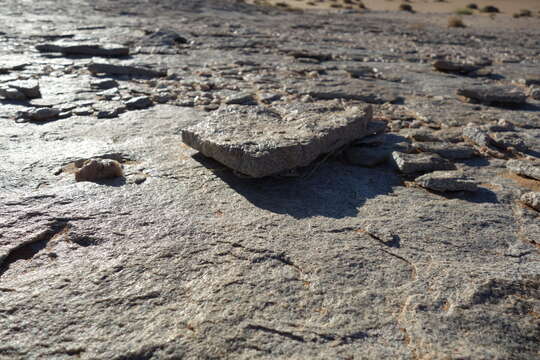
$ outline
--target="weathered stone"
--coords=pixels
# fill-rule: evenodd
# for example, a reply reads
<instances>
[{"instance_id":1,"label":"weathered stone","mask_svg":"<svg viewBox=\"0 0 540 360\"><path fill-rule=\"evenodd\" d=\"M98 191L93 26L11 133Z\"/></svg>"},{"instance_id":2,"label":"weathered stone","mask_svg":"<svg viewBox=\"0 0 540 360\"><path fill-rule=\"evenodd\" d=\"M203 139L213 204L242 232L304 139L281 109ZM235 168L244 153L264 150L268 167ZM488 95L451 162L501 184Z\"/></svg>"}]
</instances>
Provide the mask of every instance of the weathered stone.
<instances>
[{"instance_id":1,"label":"weathered stone","mask_svg":"<svg viewBox=\"0 0 540 360\"><path fill-rule=\"evenodd\" d=\"M513 160L506 161L506 167L513 172L517 174L538 180L540 180L540 161L535 162L523 160Z\"/></svg>"},{"instance_id":2,"label":"weathered stone","mask_svg":"<svg viewBox=\"0 0 540 360\"><path fill-rule=\"evenodd\" d=\"M461 63L445 60L438 60L433 63L433 67L437 70L444 72L455 72L460 73L467 74L480 69L482 67L475 64L467 63Z\"/></svg>"},{"instance_id":3,"label":"weathered stone","mask_svg":"<svg viewBox=\"0 0 540 360\"><path fill-rule=\"evenodd\" d=\"M408 154L396 151L393 151L392 156L393 160L398 169L403 173L408 174L425 172L429 172L437 170L452 170L455 168L452 163L438 155L432 154Z\"/></svg>"},{"instance_id":4,"label":"weathered stone","mask_svg":"<svg viewBox=\"0 0 540 360\"><path fill-rule=\"evenodd\" d=\"M188 40L175 30L170 29L160 28L155 31L150 33L141 39L139 42L141 45L150 46L175 46L180 44L184 44L188 43Z\"/></svg>"},{"instance_id":5,"label":"weathered stone","mask_svg":"<svg viewBox=\"0 0 540 360\"><path fill-rule=\"evenodd\" d=\"M475 156L475 150L469 146L444 142L413 142L413 147L422 152L426 152L435 153L447 159L455 160L460 159L469 159Z\"/></svg>"},{"instance_id":6,"label":"weathered stone","mask_svg":"<svg viewBox=\"0 0 540 360\"><path fill-rule=\"evenodd\" d=\"M1 96L7 100L23 101L28 99L27 98L25 94L24 94L20 91L14 88L6 87L0 87L0 96Z\"/></svg>"},{"instance_id":7,"label":"weathered stone","mask_svg":"<svg viewBox=\"0 0 540 360\"><path fill-rule=\"evenodd\" d=\"M99 80L94 80L90 82L91 86L96 88L105 90L113 88L118 87L118 83L116 80L112 79L97 79Z\"/></svg>"},{"instance_id":8,"label":"weathered stone","mask_svg":"<svg viewBox=\"0 0 540 360\"><path fill-rule=\"evenodd\" d=\"M206 156L214 159L243 174L253 177L263 177L299 167L307 166L322 154L331 152L361 137L366 135L367 125L372 115L372 108L368 106L345 108L333 102L310 104L295 104L272 108L232 106L222 108L208 116L205 120L193 127L182 132L183 141Z\"/></svg>"},{"instance_id":9,"label":"weathered stone","mask_svg":"<svg viewBox=\"0 0 540 360\"><path fill-rule=\"evenodd\" d=\"M538 211L540 211L540 192L528 192L524 194L523 194L520 199L523 203Z\"/></svg>"},{"instance_id":10,"label":"weathered stone","mask_svg":"<svg viewBox=\"0 0 540 360\"><path fill-rule=\"evenodd\" d=\"M241 93L233 95L232 95L226 98L225 100L225 104L229 104L248 105L252 105L256 104L256 100L252 94L248 93Z\"/></svg>"},{"instance_id":11,"label":"weathered stone","mask_svg":"<svg viewBox=\"0 0 540 360\"><path fill-rule=\"evenodd\" d=\"M443 192L466 191L477 191L477 186L476 182L466 176L460 171L435 171L430 173L420 176L415 179L415 183L423 187L431 190Z\"/></svg>"},{"instance_id":12,"label":"weathered stone","mask_svg":"<svg viewBox=\"0 0 540 360\"><path fill-rule=\"evenodd\" d=\"M19 92L23 94L28 99L40 98L41 94L39 84L37 81L29 80L18 80L20 81L15 81L4 84L9 88L15 89Z\"/></svg>"},{"instance_id":13,"label":"weathered stone","mask_svg":"<svg viewBox=\"0 0 540 360\"><path fill-rule=\"evenodd\" d=\"M486 131L482 129L471 124L469 124L463 128L463 135L464 139L476 145L486 147L490 147L496 143L489 135Z\"/></svg>"},{"instance_id":14,"label":"weathered stone","mask_svg":"<svg viewBox=\"0 0 540 360\"><path fill-rule=\"evenodd\" d=\"M531 87L529 91L529 95L532 99L536 100L540 100L540 87Z\"/></svg>"},{"instance_id":15,"label":"weathered stone","mask_svg":"<svg viewBox=\"0 0 540 360\"><path fill-rule=\"evenodd\" d=\"M508 105L520 105L526 103L527 96L522 90L516 87L502 86L479 86L473 87L461 88L457 90L457 95L489 105L497 104Z\"/></svg>"},{"instance_id":16,"label":"weathered stone","mask_svg":"<svg viewBox=\"0 0 540 360\"><path fill-rule=\"evenodd\" d=\"M98 118L113 118L118 117L119 114L123 113L126 109L125 105L121 103L117 102L103 102L105 103L100 103L93 105L93 109L94 109Z\"/></svg>"},{"instance_id":17,"label":"weathered stone","mask_svg":"<svg viewBox=\"0 0 540 360\"><path fill-rule=\"evenodd\" d=\"M147 96L138 96L140 97L135 97L125 102L125 106L126 105L128 109L144 109L149 107L153 104L151 99Z\"/></svg>"},{"instance_id":18,"label":"weathered stone","mask_svg":"<svg viewBox=\"0 0 540 360\"><path fill-rule=\"evenodd\" d=\"M44 108L34 108L24 112L21 115L22 118L29 121L41 122L51 120L59 117L61 110L54 108L42 107Z\"/></svg>"},{"instance_id":19,"label":"weathered stone","mask_svg":"<svg viewBox=\"0 0 540 360\"><path fill-rule=\"evenodd\" d=\"M123 176L123 172L122 165L118 161L109 159L90 159L85 162L80 169L75 172L75 181L88 181L93 182L105 179L113 178Z\"/></svg>"},{"instance_id":20,"label":"weathered stone","mask_svg":"<svg viewBox=\"0 0 540 360\"><path fill-rule=\"evenodd\" d=\"M144 67L139 66L121 65L110 64L104 63L92 63L87 65L88 70L93 74L121 75L124 75L134 77L139 77L150 78L163 77L167 76L167 70L156 70Z\"/></svg>"},{"instance_id":21,"label":"weathered stone","mask_svg":"<svg viewBox=\"0 0 540 360\"><path fill-rule=\"evenodd\" d=\"M497 146L504 149L515 149L521 151L527 151L527 146L524 141L523 138L515 133L507 132L497 132L492 135L492 137Z\"/></svg>"},{"instance_id":22,"label":"weathered stone","mask_svg":"<svg viewBox=\"0 0 540 360\"><path fill-rule=\"evenodd\" d=\"M127 47L116 45L87 44L69 43L48 43L36 45L36 49L40 52L49 53L61 53L65 55L84 55L89 56L112 57L121 57L129 55L129 48Z\"/></svg>"}]
</instances>

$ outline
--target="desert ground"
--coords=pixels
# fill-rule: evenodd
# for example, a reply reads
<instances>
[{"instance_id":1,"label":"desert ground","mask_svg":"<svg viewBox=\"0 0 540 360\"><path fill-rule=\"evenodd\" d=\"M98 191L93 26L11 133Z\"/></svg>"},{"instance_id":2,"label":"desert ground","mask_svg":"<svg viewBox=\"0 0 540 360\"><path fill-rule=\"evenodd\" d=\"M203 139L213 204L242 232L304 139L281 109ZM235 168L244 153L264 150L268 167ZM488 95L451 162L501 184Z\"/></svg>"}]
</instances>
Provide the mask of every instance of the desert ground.
<instances>
[{"instance_id":1,"label":"desert ground","mask_svg":"<svg viewBox=\"0 0 540 360\"><path fill-rule=\"evenodd\" d=\"M538 15L540 11L540 2L535 0L481 0L477 1L463 0L408 0L404 1L394 0L294 0L249 0L246 2L256 2L274 5L278 3L287 4L290 8L305 9L360 9L365 8L376 11L398 11L401 4L408 4L412 6L413 10L422 13L430 14L435 13L452 13L459 9L465 9L468 5L473 4L477 5L476 13L482 13L479 10L487 6L494 6L500 10L499 14L503 15L510 16L522 10L530 10L533 15ZM364 6L359 7L360 3Z\"/></svg>"},{"instance_id":2,"label":"desert ground","mask_svg":"<svg viewBox=\"0 0 540 360\"><path fill-rule=\"evenodd\" d=\"M540 29L537 1L479 1L499 7L501 14L454 15L465 2L409 2L417 12L398 11L399 1L365 1L368 11L322 6L309 11L228 0L2 1L0 40L0 360L53 359L153 360L157 359L408 359L532 360L540 357ZM512 17L524 7L532 16ZM294 7L309 6L295 0Z\"/></svg>"}]
</instances>

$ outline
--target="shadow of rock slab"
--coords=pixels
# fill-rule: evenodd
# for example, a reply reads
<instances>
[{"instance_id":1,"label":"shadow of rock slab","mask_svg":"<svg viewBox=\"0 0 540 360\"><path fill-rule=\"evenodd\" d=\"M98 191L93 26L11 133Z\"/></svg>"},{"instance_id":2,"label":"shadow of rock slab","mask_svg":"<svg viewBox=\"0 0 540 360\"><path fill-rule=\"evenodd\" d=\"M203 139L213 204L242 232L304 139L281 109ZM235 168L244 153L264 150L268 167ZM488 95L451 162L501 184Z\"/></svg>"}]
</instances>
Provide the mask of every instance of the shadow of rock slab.
<instances>
[{"instance_id":1,"label":"shadow of rock slab","mask_svg":"<svg viewBox=\"0 0 540 360\"><path fill-rule=\"evenodd\" d=\"M182 138L185 143L208 157L212 158L240 173L256 178L268 176L299 167L307 166L322 154L330 153L355 140L368 135L368 123L372 117L372 108L368 105L364 105L346 108L336 102L329 101L310 104L299 103L277 106L272 108L257 106L244 106L234 105L221 108L206 117L204 121L182 132Z\"/></svg>"}]
</instances>

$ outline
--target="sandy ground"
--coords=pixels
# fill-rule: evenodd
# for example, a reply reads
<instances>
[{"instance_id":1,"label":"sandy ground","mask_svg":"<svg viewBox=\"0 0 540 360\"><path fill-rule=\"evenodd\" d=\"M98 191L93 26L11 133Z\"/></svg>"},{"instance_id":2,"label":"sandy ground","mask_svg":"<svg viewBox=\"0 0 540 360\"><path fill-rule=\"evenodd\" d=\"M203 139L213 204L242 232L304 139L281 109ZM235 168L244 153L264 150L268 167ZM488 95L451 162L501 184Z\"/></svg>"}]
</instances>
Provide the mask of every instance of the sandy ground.
<instances>
[{"instance_id":1,"label":"sandy ground","mask_svg":"<svg viewBox=\"0 0 540 360\"><path fill-rule=\"evenodd\" d=\"M310 9L340 9L347 8L358 9L361 1L368 9L384 11L398 10L401 3L407 3L411 5L416 12L425 13L452 13L459 9L465 8L468 4L475 3L480 8L490 5L497 7L500 11L500 15L511 16L523 9L530 10L535 18L540 16L540 0L411 0L407 1L393 0L294 0L248 0L246 2L275 5L281 3L293 8ZM473 13L480 13L478 10Z\"/></svg>"}]
</instances>

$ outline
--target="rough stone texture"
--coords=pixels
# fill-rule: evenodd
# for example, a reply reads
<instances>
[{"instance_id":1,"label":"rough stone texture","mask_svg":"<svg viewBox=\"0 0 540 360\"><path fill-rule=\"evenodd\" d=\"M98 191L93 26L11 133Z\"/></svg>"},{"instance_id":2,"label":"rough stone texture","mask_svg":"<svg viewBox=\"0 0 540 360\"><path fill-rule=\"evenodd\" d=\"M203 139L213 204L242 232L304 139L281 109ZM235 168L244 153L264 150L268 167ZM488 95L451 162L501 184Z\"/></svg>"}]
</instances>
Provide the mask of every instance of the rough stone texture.
<instances>
[{"instance_id":1,"label":"rough stone texture","mask_svg":"<svg viewBox=\"0 0 540 360\"><path fill-rule=\"evenodd\" d=\"M58 52L67 55L85 55L90 56L113 57L129 56L129 48L121 46L113 45L88 44L68 43L47 43L36 45L36 49L41 52L47 53L50 52Z\"/></svg>"},{"instance_id":2,"label":"rough stone texture","mask_svg":"<svg viewBox=\"0 0 540 360\"><path fill-rule=\"evenodd\" d=\"M454 169L453 164L447 160L435 154L428 154L424 153L418 154L408 154L396 151L392 153L392 157L395 164L400 171L406 174L429 172L437 170L450 170Z\"/></svg>"},{"instance_id":3,"label":"rough stone texture","mask_svg":"<svg viewBox=\"0 0 540 360\"><path fill-rule=\"evenodd\" d=\"M457 95L461 96L483 103L490 105L493 104L504 104L517 105L524 104L527 98L526 94L520 89L515 87L492 86L475 87L461 88L457 90Z\"/></svg>"},{"instance_id":4,"label":"rough stone texture","mask_svg":"<svg viewBox=\"0 0 540 360\"><path fill-rule=\"evenodd\" d=\"M82 164L81 168L75 171L75 181L89 181L93 182L105 179L113 178L122 176L123 172L121 164L117 161L109 159L91 159L86 161Z\"/></svg>"},{"instance_id":5,"label":"rough stone texture","mask_svg":"<svg viewBox=\"0 0 540 360\"><path fill-rule=\"evenodd\" d=\"M254 107L232 106L222 108L208 116L205 120L193 127L182 132L183 141L206 156L214 159L243 174L253 177L263 177L299 167L307 166L323 154L331 152L359 138L368 135L367 126L372 116L372 109L369 105L345 108L335 102L311 104L294 104L271 108L259 106Z\"/></svg>"},{"instance_id":6,"label":"rough stone texture","mask_svg":"<svg viewBox=\"0 0 540 360\"><path fill-rule=\"evenodd\" d=\"M540 192L528 192L524 194L523 194L520 199L525 204L529 206L538 211L540 211Z\"/></svg>"},{"instance_id":7,"label":"rough stone texture","mask_svg":"<svg viewBox=\"0 0 540 360\"><path fill-rule=\"evenodd\" d=\"M464 191L477 191L477 185L475 181L466 176L460 171L435 171L421 176L420 176L415 179L415 183L423 187L431 190L443 192Z\"/></svg>"},{"instance_id":8,"label":"rough stone texture","mask_svg":"<svg viewBox=\"0 0 540 360\"><path fill-rule=\"evenodd\" d=\"M21 118L30 121L34 121L39 122L46 121L57 118L61 112L59 109L51 108L37 108L25 111L21 114Z\"/></svg>"},{"instance_id":9,"label":"rough stone texture","mask_svg":"<svg viewBox=\"0 0 540 360\"><path fill-rule=\"evenodd\" d=\"M146 96L139 96L141 97L136 97L126 101L125 105L130 109L144 109L149 107L152 106L152 102L150 98Z\"/></svg>"},{"instance_id":10,"label":"rough stone texture","mask_svg":"<svg viewBox=\"0 0 540 360\"><path fill-rule=\"evenodd\" d=\"M120 65L101 63L92 63L87 65L88 70L93 74L121 75L126 75L136 77L149 77L147 78L163 77L167 75L167 70L155 70L148 68L138 66Z\"/></svg>"},{"instance_id":11,"label":"rough stone texture","mask_svg":"<svg viewBox=\"0 0 540 360\"><path fill-rule=\"evenodd\" d=\"M506 167L513 172L517 174L535 179L540 181L540 161L533 162L524 160L510 160L506 162Z\"/></svg>"},{"instance_id":12,"label":"rough stone texture","mask_svg":"<svg viewBox=\"0 0 540 360\"><path fill-rule=\"evenodd\" d=\"M530 97L524 106L507 108L460 102L454 94L459 87L508 85L539 73L540 31L537 18L515 20L501 13L495 21L479 15L466 29L447 29L447 16L373 11L360 14L285 11L228 1L200 0L119 0L69 1L2 1L0 40L0 58L29 65L0 76L1 84L28 79L39 81L42 97L24 103L0 99L0 358L5 359L339 359L537 359L539 350L540 213L520 201L521 194L540 191L538 180L519 176L505 168L505 161L486 153L454 164L480 184L475 192L435 193L410 184L411 179L386 163L370 168L346 164L340 153L322 159L295 178L238 179L229 169L182 144L181 131L199 123L232 93L252 93L258 102L277 107L300 101L314 85L343 83L348 93L382 100L373 106L375 120L388 124L382 140L364 138L357 146L376 149L413 140L460 144L465 124L472 123L496 139L496 130L514 134L523 139L532 158L540 154L539 102ZM117 65L151 64L152 68L168 67L170 76L152 79L117 76L120 101L99 97L86 66L91 59L39 53L34 46L64 38L130 45L132 58L109 60ZM75 182L73 172L81 159L114 159L122 164L125 176L96 182ZM447 59L490 58L489 75L457 76L433 70L431 63L442 55ZM120 108L129 98L167 94L165 102L143 110L127 109L114 118L98 118L92 108ZM13 122L19 112L34 107L52 107L82 114L43 123ZM189 40L188 44L143 45L143 40L158 28L171 29ZM400 102L384 103L381 93L404 98ZM343 69L378 69L357 73L358 79ZM353 107L358 100L341 98L342 106ZM524 154L507 153L506 158L525 159Z\"/></svg>"},{"instance_id":13,"label":"rough stone texture","mask_svg":"<svg viewBox=\"0 0 540 360\"><path fill-rule=\"evenodd\" d=\"M475 150L472 148L463 144L455 144L444 142L417 142L413 143L413 147L420 151L424 152L428 152L435 153L447 159L453 160L464 159L469 159L475 156Z\"/></svg>"},{"instance_id":14,"label":"rough stone texture","mask_svg":"<svg viewBox=\"0 0 540 360\"><path fill-rule=\"evenodd\" d=\"M462 63L445 60L438 60L433 63L433 67L437 70L445 72L455 72L460 73L467 74L480 69L482 67L475 64L466 63Z\"/></svg>"},{"instance_id":15,"label":"rough stone texture","mask_svg":"<svg viewBox=\"0 0 540 360\"><path fill-rule=\"evenodd\" d=\"M10 82L1 87L0 88L0 96L3 96L9 99L18 100L40 98L41 94L40 90L39 83L35 81L25 80L16 81ZM15 90L15 92L10 92L9 89ZM17 94L23 94L24 98L19 95ZM14 95L16 91L16 95Z\"/></svg>"}]
</instances>

